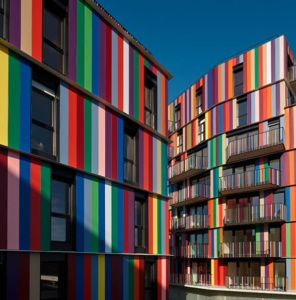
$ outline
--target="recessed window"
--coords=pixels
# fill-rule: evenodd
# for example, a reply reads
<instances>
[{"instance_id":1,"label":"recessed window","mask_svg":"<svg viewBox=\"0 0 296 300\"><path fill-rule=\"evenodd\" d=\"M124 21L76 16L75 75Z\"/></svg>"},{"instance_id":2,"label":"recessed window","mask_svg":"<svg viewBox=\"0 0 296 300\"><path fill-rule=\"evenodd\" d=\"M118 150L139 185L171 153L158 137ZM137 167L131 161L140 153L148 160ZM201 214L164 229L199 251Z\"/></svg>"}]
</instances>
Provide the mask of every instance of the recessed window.
<instances>
[{"instance_id":1,"label":"recessed window","mask_svg":"<svg viewBox=\"0 0 296 300\"><path fill-rule=\"evenodd\" d=\"M43 11L43 62L51 67L57 71L64 74L66 73L66 48L67 14L67 1L57 0L56 1L44 0Z\"/></svg>"},{"instance_id":2,"label":"recessed window","mask_svg":"<svg viewBox=\"0 0 296 300\"><path fill-rule=\"evenodd\" d=\"M149 69L145 68L145 124L154 129L158 128L157 127L156 125L157 123L157 78Z\"/></svg>"},{"instance_id":3,"label":"recessed window","mask_svg":"<svg viewBox=\"0 0 296 300\"><path fill-rule=\"evenodd\" d=\"M239 100L237 103L238 108L237 109L237 116L238 114L237 121L237 127L247 125L247 100L245 99L242 100Z\"/></svg>"},{"instance_id":4,"label":"recessed window","mask_svg":"<svg viewBox=\"0 0 296 300\"><path fill-rule=\"evenodd\" d=\"M180 104L176 106L175 111L175 130L178 130L181 126L181 106Z\"/></svg>"},{"instance_id":5,"label":"recessed window","mask_svg":"<svg viewBox=\"0 0 296 300\"><path fill-rule=\"evenodd\" d=\"M144 271L144 300L158 299L157 298L157 263L155 259L153 258L147 258L149 257L145 258Z\"/></svg>"},{"instance_id":6,"label":"recessed window","mask_svg":"<svg viewBox=\"0 0 296 300\"><path fill-rule=\"evenodd\" d=\"M179 154L183 152L183 132L184 131L180 130L177 135L177 154Z\"/></svg>"},{"instance_id":7,"label":"recessed window","mask_svg":"<svg viewBox=\"0 0 296 300\"><path fill-rule=\"evenodd\" d=\"M278 227L274 228L270 228L269 233L269 237L270 241L280 242L281 240L280 228Z\"/></svg>"},{"instance_id":8,"label":"recessed window","mask_svg":"<svg viewBox=\"0 0 296 300\"><path fill-rule=\"evenodd\" d=\"M124 178L125 182L132 184L137 184L138 182L138 127L134 124L132 124L127 121L125 122L124 133Z\"/></svg>"},{"instance_id":9,"label":"recessed window","mask_svg":"<svg viewBox=\"0 0 296 300\"><path fill-rule=\"evenodd\" d=\"M0 37L5 39L8 40L8 36L9 20L8 18L9 14L9 1L7 0L0 0Z\"/></svg>"},{"instance_id":10,"label":"recessed window","mask_svg":"<svg viewBox=\"0 0 296 300\"><path fill-rule=\"evenodd\" d=\"M6 265L6 254L2 252L1 254L0 252L0 298L6 299Z\"/></svg>"},{"instance_id":11,"label":"recessed window","mask_svg":"<svg viewBox=\"0 0 296 300\"><path fill-rule=\"evenodd\" d=\"M234 92L234 96L238 95L243 94L243 64L239 64L233 68L233 78Z\"/></svg>"},{"instance_id":12,"label":"recessed window","mask_svg":"<svg viewBox=\"0 0 296 300\"><path fill-rule=\"evenodd\" d=\"M200 115L202 112L202 88L199 88L196 92L196 116Z\"/></svg>"},{"instance_id":13,"label":"recessed window","mask_svg":"<svg viewBox=\"0 0 296 300\"><path fill-rule=\"evenodd\" d=\"M277 170L280 170L280 163L279 159L272 159L274 160L269 160L269 167Z\"/></svg>"},{"instance_id":14,"label":"recessed window","mask_svg":"<svg viewBox=\"0 0 296 300\"><path fill-rule=\"evenodd\" d=\"M135 253L147 253L148 243L148 238L147 234L148 230L148 213L146 197L143 195L136 195L135 202Z\"/></svg>"},{"instance_id":15,"label":"recessed window","mask_svg":"<svg viewBox=\"0 0 296 300\"><path fill-rule=\"evenodd\" d=\"M199 142L201 142L205 140L205 120L204 115L199 121Z\"/></svg>"},{"instance_id":16,"label":"recessed window","mask_svg":"<svg viewBox=\"0 0 296 300\"><path fill-rule=\"evenodd\" d=\"M66 256L62 254L41 254L40 273L40 300L55 300L66 299L67 293L66 294L67 288L67 269Z\"/></svg>"}]
</instances>

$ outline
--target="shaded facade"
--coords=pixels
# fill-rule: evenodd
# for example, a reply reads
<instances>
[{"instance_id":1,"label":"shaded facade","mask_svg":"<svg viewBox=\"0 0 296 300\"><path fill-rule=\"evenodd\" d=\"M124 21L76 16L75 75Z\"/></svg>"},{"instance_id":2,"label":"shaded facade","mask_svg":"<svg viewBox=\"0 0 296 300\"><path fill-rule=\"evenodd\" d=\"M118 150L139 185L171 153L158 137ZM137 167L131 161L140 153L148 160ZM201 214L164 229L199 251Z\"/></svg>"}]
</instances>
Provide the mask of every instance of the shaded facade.
<instances>
[{"instance_id":1,"label":"shaded facade","mask_svg":"<svg viewBox=\"0 0 296 300\"><path fill-rule=\"evenodd\" d=\"M169 252L168 231L167 164L167 82L172 75L154 59L150 52L133 37L96 2L77 0L35 1L5 0L0 2L0 190L0 299L7 299L163 299L168 299L168 256Z\"/></svg>"}]
</instances>

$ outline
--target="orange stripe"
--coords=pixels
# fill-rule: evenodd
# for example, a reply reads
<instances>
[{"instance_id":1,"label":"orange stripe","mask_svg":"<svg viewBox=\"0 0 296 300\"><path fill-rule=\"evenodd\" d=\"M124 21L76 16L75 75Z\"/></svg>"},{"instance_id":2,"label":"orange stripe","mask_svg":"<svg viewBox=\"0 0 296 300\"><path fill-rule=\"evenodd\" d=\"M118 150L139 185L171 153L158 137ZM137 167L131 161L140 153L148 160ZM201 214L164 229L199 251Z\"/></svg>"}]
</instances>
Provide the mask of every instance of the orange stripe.
<instances>
[{"instance_id":1,"label":"orange stripe","mask_svg":"<svg viewBox=\"0 0 296 300\"><path fill-rule=\"evenodd\" d=\"M218 102L221 102L222 100L222 87L221 89L222 80L221 76L222 70L222 66L221 63L218 67Z\"/></svg>"},{"instance_id":2,"label":"orange stripe","mask_svg":"<svg viewBox=\"0 0 296 300\"><path fill-rule=\"evenodd\" d=\"M267 104L266 102L267 110L267 114L268 112L267 118L271 118L272 116L272 94L271 96L272 92L271 87L272 86L267 87Z\"/></svg>"},{"instance_id":3,"label":"orange stripe","mask_svg":"<svg viewBox=\"0 0 296 300\"><path fill-rule=\"evenodd\" d=\"M296 220L295 217L295 209L296 193L295 195L296 191L296 187L295 186L291 186L290 189L290 221L294 221Z\"/></svg>"},{"instance_id":4,"label":"orange stripe","mask_svg":"<svg viewBox=\"0 0 296 300\"><path fill-rule=\"evenodd\" d=\"M232 98L233 96L233 75L232 68L233 70L232 60L229 60L228 65L228 98Z\"/></svg>"}]
</instances>

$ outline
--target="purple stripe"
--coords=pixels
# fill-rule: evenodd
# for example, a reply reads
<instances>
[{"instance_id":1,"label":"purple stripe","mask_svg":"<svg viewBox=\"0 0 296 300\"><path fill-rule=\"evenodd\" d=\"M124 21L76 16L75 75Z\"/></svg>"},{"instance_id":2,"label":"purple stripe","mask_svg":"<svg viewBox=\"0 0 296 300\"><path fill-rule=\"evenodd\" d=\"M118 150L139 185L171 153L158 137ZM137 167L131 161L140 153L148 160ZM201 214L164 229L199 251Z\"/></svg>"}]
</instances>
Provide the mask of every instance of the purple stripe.
<instances>
[{"instance_id":1,"label":"purple stripe","mask_svg":"<svg viewBox=\"0 0 296 300\"><path fill-rule=\"evenodd\" d=\"M69 3L69 53L68 62L69 64L68 69L69 74L69 78L75 82L76 82L76 67L77 47L77 0L70 0Z\"/></svg>"},{"instance_id":2,"label":"purple stripe","mask_svg":"<svg viewBox=\"0 0 296 300\"><path fill-rule=\"evenodd\" d=\"M280 115L280 85L278 82L276 85L276 115Z\"/></svg>"},{"instance_id":3,"label":"purple stripe","mask_svg":"<svg viewBox=\"0 0 296 300\"><path fill-rule=\"evenodd\" d=\"M9 42L15 46L20 49L20 42L21 24L20 26L21 20L21 11L20 13L21 4L20 0L10 0L10 11L14 13L10 13L9 24Z\"/></svg>"},{"instance_id":4,"label":"purple stripe","mask_svg":"<svg viewBox=\"0 0 296 300\"><path fill-rule=\"evenodd\" d=\"M106 126L106 151L105 155L106 159L106 177L111 178L111 168L112 170L111 163L112 163L111 160L112 147L111 140L112 137L111 132L111 124L112 126L111 119L112 115L110 109L106 107L106 120L105 118Z\"/></svg>"},{"instance_id":5,"label":"purple stripe","mask_svg":"<svg viewBox=\"0 0 296 300\"><path fill-rule=\"evenodd\" d=\"M99 67L100 65L99 72L99 95L102 99L106 100L106 25L100 16L99 21Z\"/></svg>"},{"instance_id":6,"label":"purple stripe","mask_svg":"<svg viewBox=\"0 0 296 300\"><path fill-rule=\"evenodd\" d=\"M153 65L149 60L149 69L152 73L153 71Z\"/></svg>"},{"instance_id":7,"label":"purple stripe","mask_svg":"<svg viewBox=\"0 0 296 300\"><path fill-rule=\"evenodd\" d=\"M275 69L275 40L272 40L271 43L271 76L272 82L276 81L275 76L276 78Z\"/></svg>"},{"instance_id":8,"label":"purple stripe","mask_svg":"<svg viewBox=\"0 0 296 300\"><path fill-rule=\"evenodd\" d=\"M249 93L247 96L247 124L251 124L251 95L253 95Z\"/></svg>"},{"instance_id":9,"label":"purple stripe","mask_svg":"<svg viewBox=\"0 0 296 300\"><path fill-rule=\"evenodd\" d=\"M129 249L130 253L134 252L134 216L134 192L131 190L129 190L129 213L130 211L129 220L129 231L130 229L129 236Z\"/></svg>"},{"instance_id":10,"label":"purple stripe","mask_svg":"<svg viewBox=\"0 0 296 300\"><path fill-rule=\"evenodd\" d=\"M129 115L134 116L134 50L130 43L129 48Z\"/></svg>"},{"instance_id":11,"label":"purple stripe","mask_svg":"<svg viewBox=\"0 0 296 300\"><path fill-rule=\"evenodd\" d=\"M139 185L142 189L144 187L143 182L143 171L144 173L143 166L143 142L144 144L143 137L143 131L141 128L139 131Z\"/></svg>"}]
</instances>

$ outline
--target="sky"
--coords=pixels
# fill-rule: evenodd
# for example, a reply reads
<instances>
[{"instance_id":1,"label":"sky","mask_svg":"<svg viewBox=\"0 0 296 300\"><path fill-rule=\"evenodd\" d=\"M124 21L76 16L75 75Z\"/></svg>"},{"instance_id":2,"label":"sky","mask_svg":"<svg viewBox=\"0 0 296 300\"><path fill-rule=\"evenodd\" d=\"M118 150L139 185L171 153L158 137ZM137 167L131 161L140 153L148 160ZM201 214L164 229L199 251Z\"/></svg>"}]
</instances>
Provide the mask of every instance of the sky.
<instances>
[{"instance_id":1,"label":"sky","mask_svg":"<svg viewBox=\"0 0 296 300\"><path fill-rule=\"evenodd\" d=\"M155 58L174 76L169 82L169 102L172 101L220 61L241 51L246 50L267 39L276 35L285 35L295 56L296 53L296 27L295 16L296 0L290 0L180 0L97 0L103 7L152 53Z\"/></svg>"}]
</instances>

